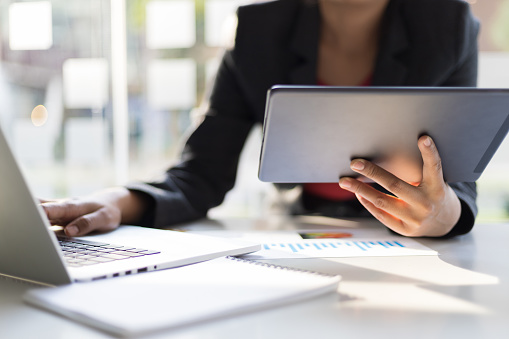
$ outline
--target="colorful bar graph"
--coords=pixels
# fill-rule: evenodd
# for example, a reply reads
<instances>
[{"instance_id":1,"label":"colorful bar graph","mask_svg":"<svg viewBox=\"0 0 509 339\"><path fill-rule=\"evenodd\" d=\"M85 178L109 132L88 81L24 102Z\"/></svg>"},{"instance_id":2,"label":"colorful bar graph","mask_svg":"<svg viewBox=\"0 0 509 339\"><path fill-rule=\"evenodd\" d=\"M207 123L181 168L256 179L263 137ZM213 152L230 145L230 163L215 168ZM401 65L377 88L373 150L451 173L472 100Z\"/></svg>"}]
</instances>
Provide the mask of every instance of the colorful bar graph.
<instances>
[{"instance_id":1,"label":"colorful bar graph","mask_svg":"<svg viewBox=\"0 0 509 339\"><path fill-rule=\"evenodd\" d=\"M263 244L262 249L258 254L271 256L276 255L280 255L284 252L288 254L297 254L312 257L339 257L362 256L386 256L409 255L436 255L436 252L411 239L396 240L376 239L351 239L305 239L301 241L270 243Z\"/></svg>"}]
</instances>

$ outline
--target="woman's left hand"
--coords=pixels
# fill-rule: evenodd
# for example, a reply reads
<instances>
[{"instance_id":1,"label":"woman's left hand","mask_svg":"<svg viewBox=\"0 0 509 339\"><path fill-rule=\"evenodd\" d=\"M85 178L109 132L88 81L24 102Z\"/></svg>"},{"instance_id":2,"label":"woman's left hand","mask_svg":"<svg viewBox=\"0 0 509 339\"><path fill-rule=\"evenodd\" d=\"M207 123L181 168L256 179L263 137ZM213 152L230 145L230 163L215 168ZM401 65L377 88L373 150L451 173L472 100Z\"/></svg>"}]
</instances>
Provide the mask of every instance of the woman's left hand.
<instances>
[{"instance_id":1,"label":"woman's left hand","mask_svg":"<svg viewBox=\"0 0 509 339\"><path fill-rule=\"evenodd\" d=\"M402 235L411 237L428 236L438 237L447 234L459 220L461 212L461 204L458 197L449 185L444 181L440 156L434 143L429 136L422 136L418 141L418 146L423 159L423 170L422 181L416 186L406 182L378 166L364 159L354 159L351 163L352 170L372 180L396 196L388 195L377 190L370 185L353 178L346 177L340 179L339 184L342 188L356 194L357 199L375 218L394 231Z\"/></svg>"}]
</instances>

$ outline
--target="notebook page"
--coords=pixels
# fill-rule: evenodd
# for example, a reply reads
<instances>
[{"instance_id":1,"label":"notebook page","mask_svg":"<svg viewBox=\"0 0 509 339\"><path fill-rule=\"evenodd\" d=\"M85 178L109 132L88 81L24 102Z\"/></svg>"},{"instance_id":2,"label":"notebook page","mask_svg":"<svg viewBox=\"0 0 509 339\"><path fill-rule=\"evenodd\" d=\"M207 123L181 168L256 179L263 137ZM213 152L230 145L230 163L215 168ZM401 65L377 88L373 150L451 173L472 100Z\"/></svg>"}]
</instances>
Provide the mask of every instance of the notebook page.
<instances>
[{"instance_id":1,"label":"notebook page","mask_svg":"<svg viewBox=\"0 0 509 339\"><path fill-rule=\"evenodd\" d=\"M137 335L222 317L271 307L308 298L336 290L340 277L295 270L228 257L178 268L86 283L80 283L52 288L35 289L27 292L25 301L67 317L117 335L126 336Z\"/></svg>"}]
</instances>

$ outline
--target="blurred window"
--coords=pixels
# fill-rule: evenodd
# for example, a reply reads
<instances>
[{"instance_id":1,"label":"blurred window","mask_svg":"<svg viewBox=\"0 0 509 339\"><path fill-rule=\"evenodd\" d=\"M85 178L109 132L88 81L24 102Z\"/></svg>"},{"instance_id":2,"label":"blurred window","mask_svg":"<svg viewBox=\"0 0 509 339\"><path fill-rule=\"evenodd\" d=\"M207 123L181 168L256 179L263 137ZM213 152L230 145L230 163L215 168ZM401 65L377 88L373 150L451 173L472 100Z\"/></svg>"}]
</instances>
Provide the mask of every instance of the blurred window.
<instances>
[{"instance_id":1,"label":"blurred window","mask_svg":"<svg viewBox=\"0 0 509 339\"><path fill-rule=\"evenodd\" d=\"M481 23L481 30L479 42L480 53L479 58L479 71L478 86L485 88L509 88L509 0L469 0L474 13ZM509 219L509 138L506 138L478 182L479 199L479 213L478 220L484 222L505 220Z\"/></svg>"},{"instance_id":2,"label":"blurred window","mask_svg":"<svg viewBox=\"0 0 509 339\"><path fill-rule=\"evenodd\" d=\"M177 155L182 136L191 124L191 111L202 102L206 87L212 81L222 50L231 43L236 22L234 14L237 7L252 0L73 0L27 1L5 0L0 3L0 122L37 196L53 198L83 194L131 179L144 179L165 169ZM481 21L479 87L509 87L509 0L469 0L475 14ZM216 215L230 214L246 216L259 214L266 186L261 185L256 178L256 171L261 130L255 130L242 157L236 189L228 194L225 206L215 210ZM509 140L506 140L479 182L480 220L507 219L509 199ZM122 154L125 150L128 166L123 166Z\"/></svg>"}]
</instances>

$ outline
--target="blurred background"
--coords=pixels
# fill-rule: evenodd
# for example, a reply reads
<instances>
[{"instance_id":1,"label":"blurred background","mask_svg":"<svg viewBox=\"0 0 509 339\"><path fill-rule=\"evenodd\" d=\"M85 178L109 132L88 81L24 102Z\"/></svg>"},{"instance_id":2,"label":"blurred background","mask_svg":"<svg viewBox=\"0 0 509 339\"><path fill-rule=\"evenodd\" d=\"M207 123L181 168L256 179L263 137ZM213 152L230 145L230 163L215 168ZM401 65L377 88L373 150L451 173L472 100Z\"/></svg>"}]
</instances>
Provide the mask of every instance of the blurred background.
<instances>
[{"instance_id":1,"label":"blurred background","mask_svg":"<svg viewBox=\"0 0 509 339\"><path fill-rule=\"evenodd\" d=\"M72 0L26 1L0 0L0 122L36 196L42 198L57 198L87 194L102 188L148 178L166 169L175 159L181 146L181 142L206 94L223 50L231 43L235 22L235 10L240 5L255 1L243 0ZM509 88L509 0L470 0L473 11L482 23L480 41L479 87ZM260 127L253 131L242 156L236 188L229 193L223 205L211 211L210 216L250 217L263 215L265 210L264 197L271 191L271 185L258 181L257 173L261 131ZM509 139L506 139L478 183L480 212L478 220L482 222L509 220Z\"/></svg>"}]
</instances>

